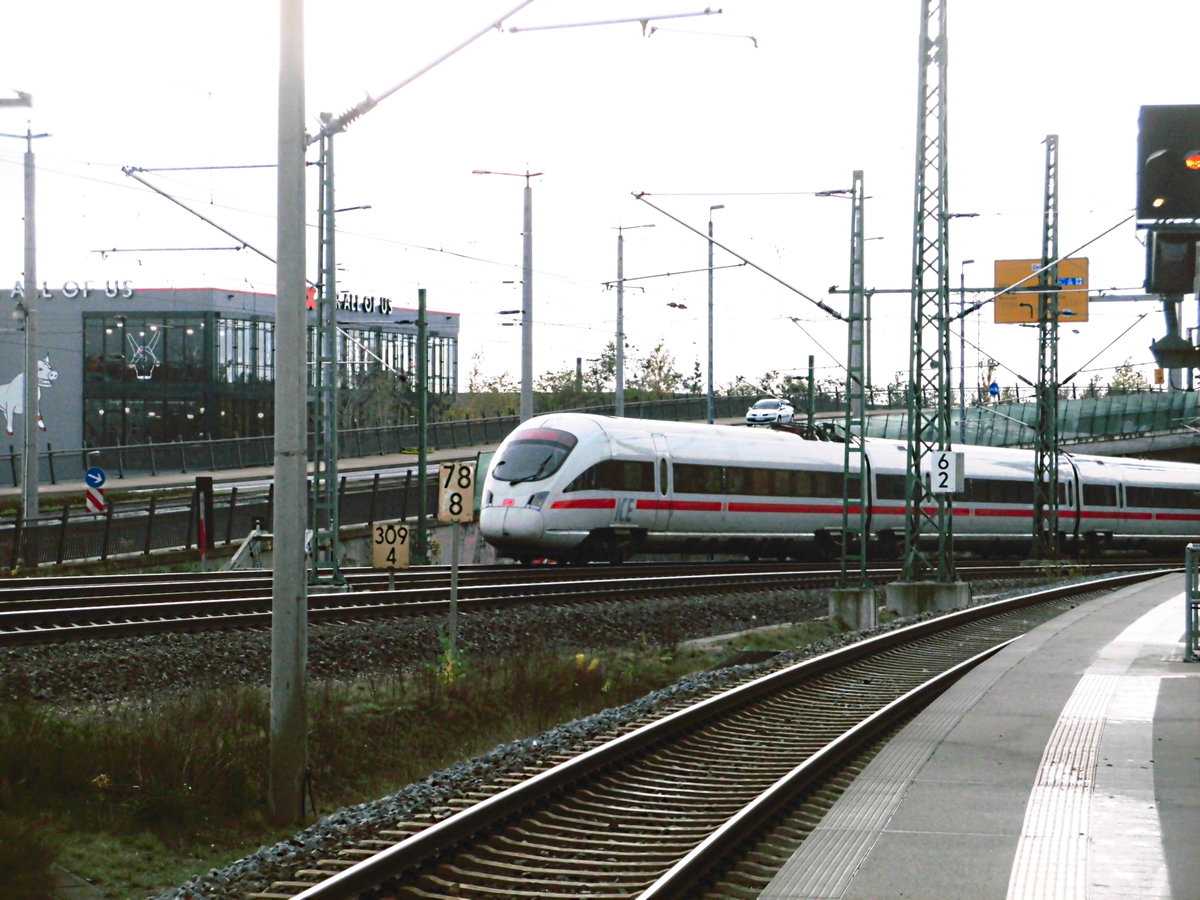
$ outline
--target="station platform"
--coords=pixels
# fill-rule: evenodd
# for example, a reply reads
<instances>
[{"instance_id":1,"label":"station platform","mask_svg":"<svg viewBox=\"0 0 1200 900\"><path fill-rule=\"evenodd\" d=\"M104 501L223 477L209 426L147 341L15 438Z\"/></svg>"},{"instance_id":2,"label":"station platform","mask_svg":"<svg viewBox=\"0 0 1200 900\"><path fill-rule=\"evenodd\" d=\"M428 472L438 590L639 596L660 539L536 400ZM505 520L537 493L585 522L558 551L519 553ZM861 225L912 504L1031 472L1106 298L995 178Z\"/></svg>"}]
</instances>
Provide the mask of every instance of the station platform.
<instances>
[{"instance_id":1,"label":"station platform","mask_svg":"<svg viewBox=\"0 0 1200 900\"><path fill-rule=\"evenodd\" d=\"M1184 663L1185 579L1181 572L1084 602L1009 645L959 681L897 735L853 783L761 895L765 898L1175 898L1200 898L1200 663Z\"/></svg>"}]
</instances>

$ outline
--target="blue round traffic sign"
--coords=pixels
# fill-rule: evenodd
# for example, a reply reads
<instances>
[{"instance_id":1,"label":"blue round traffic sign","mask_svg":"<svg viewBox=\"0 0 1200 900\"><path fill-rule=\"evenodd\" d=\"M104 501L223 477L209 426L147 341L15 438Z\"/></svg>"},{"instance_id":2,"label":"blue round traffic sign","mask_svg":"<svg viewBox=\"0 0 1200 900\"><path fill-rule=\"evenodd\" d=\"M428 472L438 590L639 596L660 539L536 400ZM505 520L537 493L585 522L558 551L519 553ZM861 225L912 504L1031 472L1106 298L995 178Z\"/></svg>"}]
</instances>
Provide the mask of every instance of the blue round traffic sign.
<instances>
[{"instance_id":1,"label":"blue round traffic sign","mask_svg":"<svg viewBox=\"0 0 1200 900\"><path fill-rule=\"evenodd\" d=\"M988 391L991 397L997 397L1000 393L998 385L996 382L992 382L989 386Z\"/></svg>"},{"instance_id":2,"label":"blue round traffic sign","mask_svg":"<svg viewBox=\"0 0 1200 900\"><path fill-rule=\"evenodd\" d=\"M98 488L103 486L106 480L106 474L104 470L97 465L88 469L85 474L86 483L88 487Z\"/></svg>"}]
</instances>

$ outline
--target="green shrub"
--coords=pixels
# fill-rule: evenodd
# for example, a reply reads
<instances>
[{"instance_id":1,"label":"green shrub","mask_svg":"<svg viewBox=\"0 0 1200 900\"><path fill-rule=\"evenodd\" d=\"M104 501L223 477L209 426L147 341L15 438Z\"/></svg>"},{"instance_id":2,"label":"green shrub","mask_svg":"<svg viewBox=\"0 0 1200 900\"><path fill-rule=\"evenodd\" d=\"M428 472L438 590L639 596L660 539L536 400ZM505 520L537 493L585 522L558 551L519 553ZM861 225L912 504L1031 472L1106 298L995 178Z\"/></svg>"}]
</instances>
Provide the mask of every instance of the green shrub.
<instances>
[{"instance_id":1,"label":"green shrub","mask_svg":"<svg viewBox=\"0 0 1200 900\"><path fill-rule=\"evenodd\" d=\"M0 897L50 897L55 880L51 867L59 853L59 839L50 831L46 818L30 821L0 812Z\"/></svg>"}]
</instances>

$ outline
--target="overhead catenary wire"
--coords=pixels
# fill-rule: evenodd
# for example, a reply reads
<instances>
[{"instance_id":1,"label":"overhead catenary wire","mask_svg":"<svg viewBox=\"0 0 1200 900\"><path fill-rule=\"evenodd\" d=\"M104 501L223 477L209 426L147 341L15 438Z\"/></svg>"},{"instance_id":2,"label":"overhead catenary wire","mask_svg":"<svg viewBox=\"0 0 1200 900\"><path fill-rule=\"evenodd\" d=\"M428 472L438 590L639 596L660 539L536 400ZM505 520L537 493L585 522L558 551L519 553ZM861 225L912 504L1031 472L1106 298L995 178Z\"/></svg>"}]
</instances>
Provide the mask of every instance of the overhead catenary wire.
<instances>
[{"instance_id":1,"label":"overhead catenary wire","mask_svg":"<svg viewBox=\"0 0 1200 900\"><path fill-rule=\"evenodd\" d=\"M760 266L741 254L737 252L647 200L645 192L634 192L632 196L701 237L719 247L783 286L807 300L834 318L842 321L846 321L844 316L823 302L814 298Z\"/></svg>"}]
</instances>

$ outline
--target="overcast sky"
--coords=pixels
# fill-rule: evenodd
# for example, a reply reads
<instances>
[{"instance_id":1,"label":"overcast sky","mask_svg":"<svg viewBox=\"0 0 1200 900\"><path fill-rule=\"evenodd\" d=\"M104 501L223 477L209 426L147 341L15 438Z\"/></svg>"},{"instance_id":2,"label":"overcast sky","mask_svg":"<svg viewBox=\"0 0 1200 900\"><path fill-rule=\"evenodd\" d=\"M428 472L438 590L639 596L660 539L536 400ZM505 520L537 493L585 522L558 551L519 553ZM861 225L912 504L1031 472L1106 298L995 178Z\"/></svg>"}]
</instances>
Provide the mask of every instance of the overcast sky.
<instances>
[{"instance_id":1,"label":"overcast sky","mask_svg":"<svg viewBox=\"0 0 1200 900\"><path fill-rule=\"evenodd\" d=\"M338 215L339 288L415 306L417 287L428 288L430 307L461 313L463 385L478 353L484 373L519 375L520 329L502 327L499 310L520 307L522 178L471 175L474 169L544 173L533 179L534 369L538 374L598 356L615 334L616 227L654 224L625 236L625 331L638 356L663 341L685 373L706 356L707 277L706 241L632 196L636 192L703 232L712 204L716 238L804 293L845 311L849 264L849 201L814 194L849 187L854 169L865 171L868 287L884 290L910 285L920 4L915 0L726 0L720 14L635 23L543 30L494 30L382 102L335 140L337 205L372 207ZM1 85L33 94L33 110L0 108L0 132L51 134L36 141L39 281L128 280L136 287L212 287L274 292L274 266L251 250L216 249L247 242L274 256L276 120L278 4L275 0L211 0L203 4L48 0L7 10ZM954 221L949 252L954 286L964 271L967 290L991 287L993 260L1039 257L1047 134L1059 135L1060 251L1087 245L1092 287L1139 293L1144 275L1143 236L1129 222L1096 241L1134 209L1136 120L1142 104L1194 103L1195 6L1181 0L1087 3L1077 0L1011 0L1003 4L949 0L949 206L978 216ZM322 111L337 113L396 85L510 10L519 0L307 2L306 92L312 132ZM770 372L802 373L814 354L819 377L837 377L846 351L845 327L794 292L747 266L715 271L716 384ZM1094 304L1089 322L1062 328L1062 375L1085 366L1107 378L1127 358L1149 375L1149 344L1165 332L1156 304ZM518 28L702 12L689 0L535 0L504 24ZM23 271L21 140L0 139L0 286L19 282ZM1036 375L1036 330L992 323L991 306L967 321L967 339L1003 365L997 379L1006 384ZM910 302L904 294L878 294L873 304L872 380L882 385L907 366ZM257 166L143 176L239 237L235 241L121 173L121 167ZM78 352L67 336L45 334L51 352ZM978 351L967 349L968 381L974 383ZM1184 327L1196 326L1196 306L1188 298ZM315 172L307 200L315 224ZM715 266L737 262L718 248ZM315 278L315 242L307 270Z\"/></svg>"}]
</instances>

